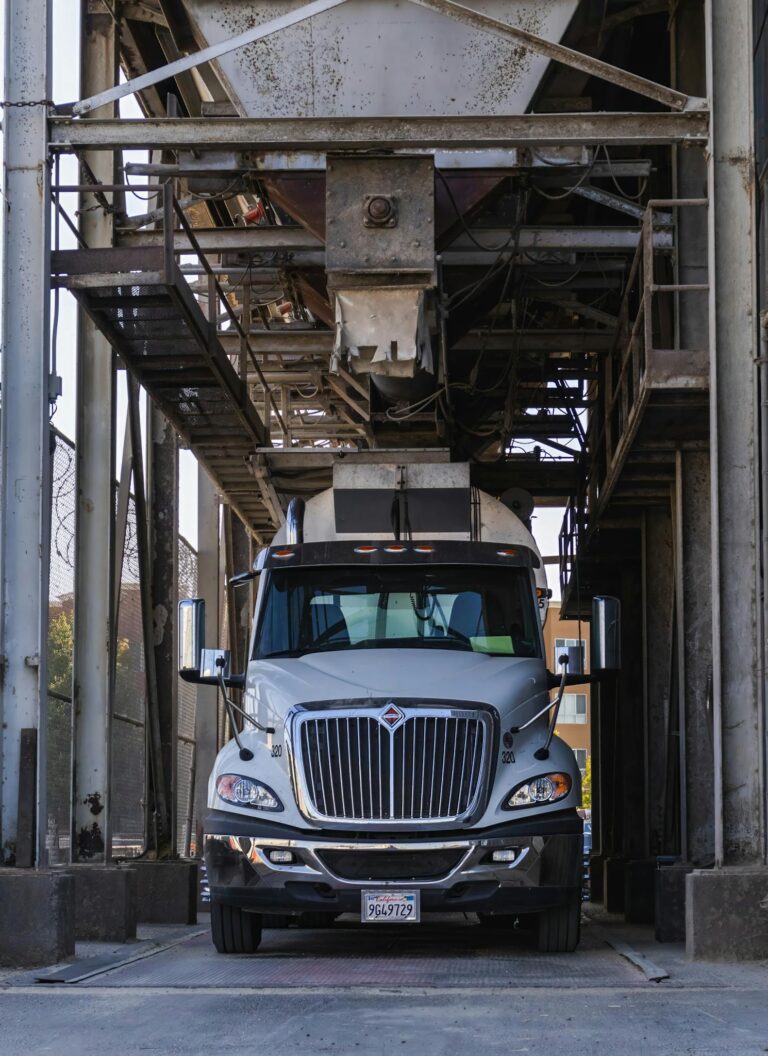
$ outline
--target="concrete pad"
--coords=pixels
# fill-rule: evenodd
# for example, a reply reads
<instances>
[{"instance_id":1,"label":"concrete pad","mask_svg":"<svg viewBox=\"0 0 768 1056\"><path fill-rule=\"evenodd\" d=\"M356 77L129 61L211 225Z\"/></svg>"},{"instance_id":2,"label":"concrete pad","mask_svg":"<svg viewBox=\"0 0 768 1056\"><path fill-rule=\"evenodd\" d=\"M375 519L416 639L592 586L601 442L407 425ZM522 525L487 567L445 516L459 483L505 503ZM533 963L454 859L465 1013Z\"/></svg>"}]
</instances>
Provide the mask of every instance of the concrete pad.
<instances>
[{"instance_id":1,"label":"concrete pad","mask_svg":"<svg viewBox=\"0 0 768 1056\"><path fill-rule=\"evenodd\" d=\"M130 862L136 874L136 919L142 923L193 924L197 923L198 877L198 862L190 860L142 861Z\"/></svg>"},{"instance_id":2,"label":"concrete pad","mask_svg":"<svg viewBox=\"0 0 768 1056\"><path fill-rule=\"evenodd\" d=\"M669 943L685 942L686 929L685 919L686 887L686 878L693 870L693 865L675 864L657 869L655 876L655 937L658 942Z\"/></svg>"},{"instance_id":3,"label":"concrete pad","mask_svg":"<svg viewBox=\"0 0 768 1056\"><path fill-rule=\"evenodd\" d=\"M75 881L71 874L58 871L0 868L0 965L18 967L51 965L73 955L75 951Z\"/></svg>"},{"instance_id":4,"label":"concrete pad","mask_svg":"<svg viewBox=\"0 0 768 1056\"><path fill-rule=\"evenodd\" d=\"M686 954L689 959L728 960L732 961L762 959L768 957L768 867L729 867L720 869L694 871L686 877Z\"/></svg>"},{"instance_id":5,"label":"concrete pad","mask_svg":"<svg viewBox=\"0 0 768 1056\"><path fill-rule=\"evenodd\" d=\"M76 864L67 868L75 878L75 924L76 938L80 940L126 942L136 938L136 870L128 866L106 866L91 864Z\"/></svg>"},{"instance_id":6,"label":"concrete pad","mask_svg":"<svg viewBox=\"0 0 768 1056\"><path fill-rule=\"evenodd\" d=\"M635 924L653 924L655 917L655 875L657 871L657 865L655 857L627 862L625 870L625 886L624 911L627 922Z\"/></svg>"},{"instance_id":7,"label":"concrete pad","mask_svg":"<svg viewBox=\"0 0 768 1056\"><path fill-rule=\"evenodd\" d=\"M625 876L626 860L619 858L605 858L604 863L603 886L603 902L607 911L611 913L623 913L625 897Z\"/></svg>"}]
</instances>

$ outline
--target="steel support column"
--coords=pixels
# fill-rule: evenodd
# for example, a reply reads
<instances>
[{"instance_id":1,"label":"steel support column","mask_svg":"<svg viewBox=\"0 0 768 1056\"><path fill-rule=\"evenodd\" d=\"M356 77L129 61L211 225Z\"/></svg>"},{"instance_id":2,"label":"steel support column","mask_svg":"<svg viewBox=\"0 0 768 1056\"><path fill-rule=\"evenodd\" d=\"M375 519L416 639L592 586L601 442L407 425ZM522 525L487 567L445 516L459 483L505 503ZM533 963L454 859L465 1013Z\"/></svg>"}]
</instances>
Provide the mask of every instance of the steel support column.
<instances>
[{"instance_id":1,"label":"steel support column","mask_svg":"<svg viewBox=\"0 0 768 1056\"><path fill-rule=\"evenodd\" d=\"M198 465L198 503L197 524L198 584L197 595L206 600L206 642L211 647L219 644L220 583L219 570L219 496L216 488L203 468ZM218 689L210 686L198 686L195 728L195 756L197 777L194 796L194 810L197 857L202 855L203 818L206 812L208 790L207 775L211 772L218 749Z\"/></svg>"},{"instance_id":2,"label":"steel support column","mask_svg":"<svg viewBox=\"0 0 768 1056\"><path fill-rule=\"evenodd\" d=\"M761 786L763 776L759 732L762 697L759 679L758 535L757 458L758 449L756 373L757 329L756 225L752 51L752 3L748 0L710 0L709 71L713 109L710 162L710 297L713 609L713 692L715 731L715 849L717 865L745 865L765 861L765 822Z\"/></svg>"},{"instance_id":3,"label":"steel support column","mask_svg":"<svg viewBox=\"0 0 768 1056\"><path fill-rule=\"evenodd\" d=\"M766 832L765 806L763 660L759 575L759 448L757 373L756 187L754 138L753 7L751 0L707 0L707 68L712 115L709 160L710 348L711 352L712 592L715 871L692 873L687 879L687 946L690 957L764 957L768 952L768 919L760 907L768 889L768 872L765 868Z\"/></svg>"},{"instance_id":4,"label":"steel support column","mask_svg":"<svg viewBox=\"0 0 768 1056\"><path fill-rule=\"evenodd\" d=\"M49 174L46 156L46 99L50 97L51 0L32 5L26 0L5 0L5 101L34 104L22 107L7 106L3 113L3 153L5 177L3 190L2 365L2 422L0 426L0 586L0 709L2 718L0 860L14 863L18 841L33 839L31 823L19 830L20 805L30 822L37 814L36 841L31 843L28 864L43 864L46 813L45 742L47 692L47 636L50 508L48 303L49 299ZM37 732L37 806L19 803L22 734L29 729Z\"/></svg>"},{"instance_id":5,"label":"steel support column","mask_svg":"<svg viewBox=\"0 0 768 1056\"><path fill-rule=\"evenodd\" d=\"M77 494L75 529L75 594L73 712L73 826L71 852L73 861L106 862L110 854L109 776L111 692L110 655L114 634L111 618L111 559L114 513L113 488L113 371L111 347L82 309L78 317L77 414L76 440ZM85 96L114 86L117 72L117 34L113 18L101 4L81 0L81 91ZM98 207L92 195L81 195L80 231L87 246L94 248L112 244L112 216ZM98 180L107 184L114 183L114 154L88 152L83 159ZM101 117L114 117L111 105L99 112Z\"/></svg>"},{"instance_id":6,"label":"steel support column","mask_svg":"<svg viewBox=\"0 0 768 1056\"><path fill-rule=\"evenodd\" d=\"M672 853L672 849L665 845L665 809L669 719L672 701L672 668L674 612L674 573L672 521L669 506L648 509L643 516L642 539L644 711L645 828L644 857Z\"/></svg>"},{"instance_id":7,"label":"steel support column","mask_svg":"<svg viewBox=\"0 0 768 1056\"><path fill-rule=\"evenodd\" d=\"M178 588L178 439L171 425L161 412L148 401L148 486L147 490L150 548L154 652L157 683L157 702L167 815L159 828L163 835L155 849L159 856L175 856L177 848L177 723L178 687L176 639Z\"/></svg>"},{"instance_id":8,"label":"steel support column","mask_svg":"<svg viewBox=\"0 0 768 1056\"><path fill-rule=\"evenodd\" d=\"M677 453L675 497L675 543L677 642L677 684L680 702L680 852L684 862L699 866L709 866L714 858L712 721L711 704L711 658L712 652L710 538L710 468L708 451L681 451Z\"/></svg>"}]
</instances>

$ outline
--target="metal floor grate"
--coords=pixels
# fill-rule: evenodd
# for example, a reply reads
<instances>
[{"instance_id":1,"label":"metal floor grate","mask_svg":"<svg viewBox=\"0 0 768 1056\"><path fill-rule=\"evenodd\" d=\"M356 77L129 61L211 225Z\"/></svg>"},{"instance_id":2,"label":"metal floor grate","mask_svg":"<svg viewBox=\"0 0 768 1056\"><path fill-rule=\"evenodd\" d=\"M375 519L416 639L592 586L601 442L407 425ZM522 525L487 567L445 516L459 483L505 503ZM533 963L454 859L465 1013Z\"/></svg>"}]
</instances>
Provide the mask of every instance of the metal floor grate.
<instances>
[{"instance_id":1,"label":"metal floor grate","mask_svg":"<svg viewBox=\"0 0 768 1056\"><path fill-rule=\"evenodd\" d=\"M71 274L57 281L71 291L93 322L104 333L123 362L186 441L246 523L259 535L271 535L275 527L275 493L265 494L263 483L254 472L252 460L257 449L271 446L269 435L249 396L248 388L236 372L179 269L174 265L172 276L162 270L137 272L134 277L110 272L111 250L89 250L93 274ZM59 268L66 270L69 254L58 253Z\"/></svg>"},{"instance_id":2,"label":"metal floor grate","mask_svg":"<svg viewBox=\"0 0 768 1056\"><path fill-rule=\"evenodd\" d=\"M629 987L649 985L644 976L610 948L590 935L588 924L580 948L575 954L540 955L523 939L459 920L444 924L425 923L412 929L381 926L374 929L339 921L330 929L316 930L293 929L265 931L260 953L252 956L221 956L215 952L206 934L155 955L76 985L121 988L312 987L386 987L509 988L552 987L556 978L558 987Z\"/></svg>"}]
</instances>

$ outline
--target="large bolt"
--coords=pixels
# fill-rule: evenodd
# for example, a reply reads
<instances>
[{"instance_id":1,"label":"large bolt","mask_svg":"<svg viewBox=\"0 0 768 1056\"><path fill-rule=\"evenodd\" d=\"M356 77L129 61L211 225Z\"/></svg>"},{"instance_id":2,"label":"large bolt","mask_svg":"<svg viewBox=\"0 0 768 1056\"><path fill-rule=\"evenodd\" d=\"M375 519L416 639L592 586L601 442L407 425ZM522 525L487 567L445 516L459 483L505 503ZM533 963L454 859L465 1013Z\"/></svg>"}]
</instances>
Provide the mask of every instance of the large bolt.
<instances>
[{"instance_id":1,"label":"large bolt","mask_svg":"<svg viewBox=\"0 0 768 1056\"><path fill-rule=\"evenodd\" d=\"M391 217L393 213L393 204L391 199L385 196L378 195L371 198L367 204L367 211L368 215L372 221L378 224L386 223Z\"/></svg>"}]
</instances>

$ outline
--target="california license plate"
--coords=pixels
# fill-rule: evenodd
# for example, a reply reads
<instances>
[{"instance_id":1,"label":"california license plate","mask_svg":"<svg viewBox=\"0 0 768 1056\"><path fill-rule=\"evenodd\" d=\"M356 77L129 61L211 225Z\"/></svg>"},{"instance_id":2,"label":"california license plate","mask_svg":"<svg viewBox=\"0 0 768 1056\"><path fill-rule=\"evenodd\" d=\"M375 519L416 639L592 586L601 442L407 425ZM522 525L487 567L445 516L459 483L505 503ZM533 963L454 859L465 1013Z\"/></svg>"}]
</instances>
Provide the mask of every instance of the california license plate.
<instances>
[{"instance_id":1,"label":"california license plate","mask_svg":"<svg viewBox=\"0 0 768 1056\"><path fill-rule=\"evenodd\" d=\"M363 922L370 923L414 923L420 921L420 891L363 891L361 917Z\"/></svg>"}]
</instances>

